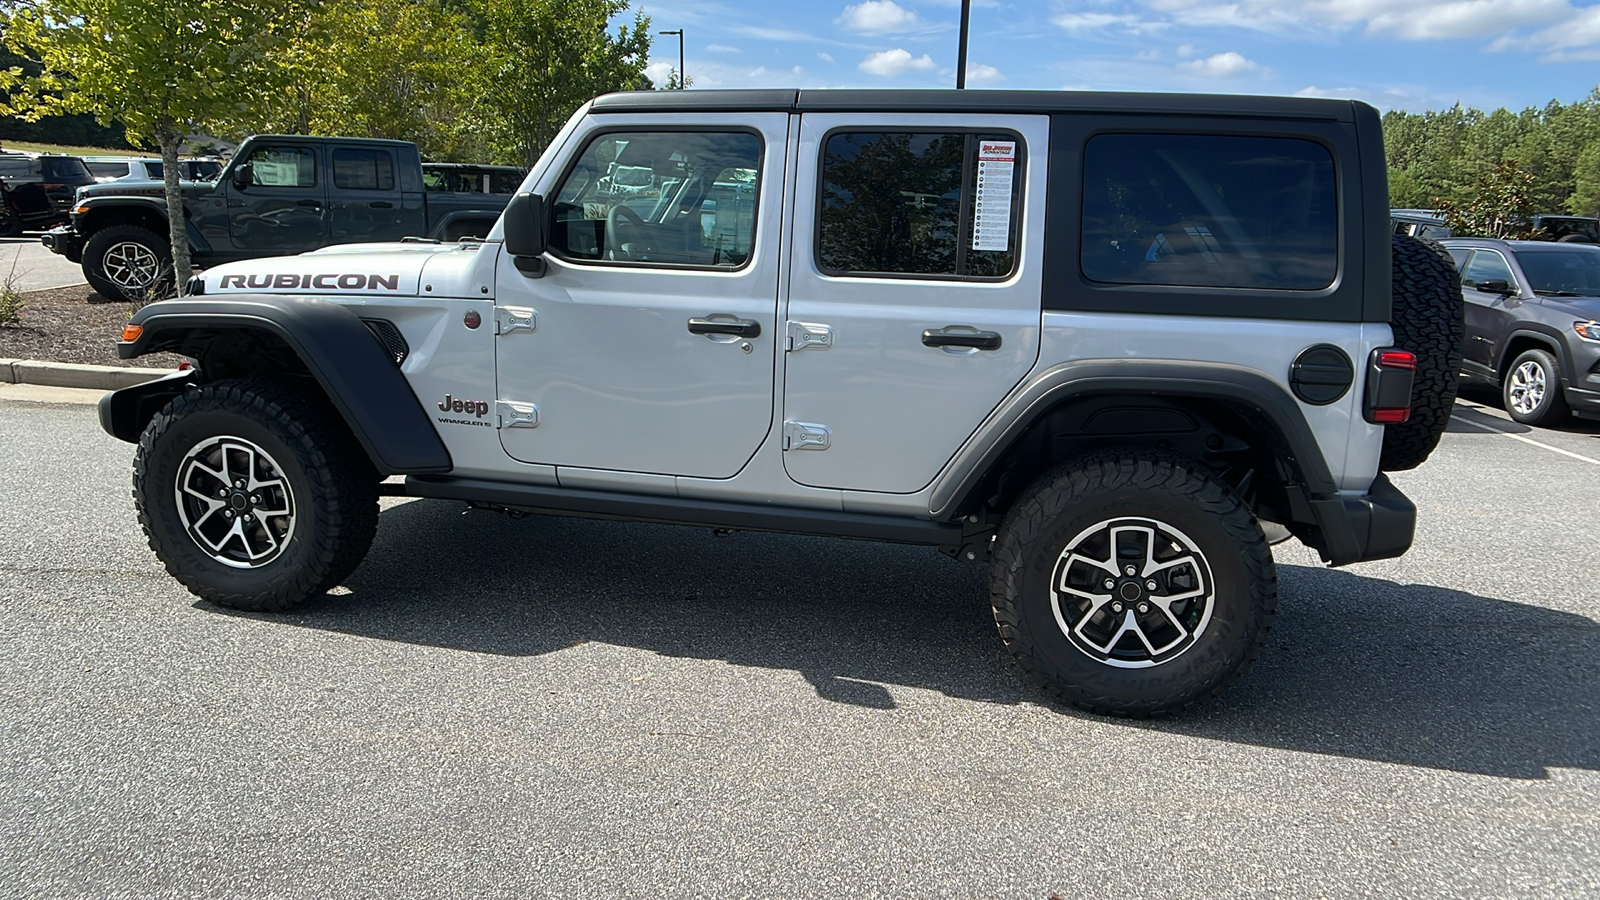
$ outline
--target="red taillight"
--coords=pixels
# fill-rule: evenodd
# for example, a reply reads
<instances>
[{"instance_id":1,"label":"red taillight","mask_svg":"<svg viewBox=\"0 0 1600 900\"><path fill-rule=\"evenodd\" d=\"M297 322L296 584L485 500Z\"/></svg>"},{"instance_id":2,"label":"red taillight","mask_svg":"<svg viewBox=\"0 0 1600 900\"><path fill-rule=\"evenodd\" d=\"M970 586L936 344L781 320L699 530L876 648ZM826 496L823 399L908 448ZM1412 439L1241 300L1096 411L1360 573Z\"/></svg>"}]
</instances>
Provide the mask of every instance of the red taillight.
<instances>
[{"instance_id":1,"label":"red taillight","mask_svg":"<svg viewBox=\"0 0 1600 900\"><path fill-rule=\"evenodd\" d=\"M1381 408L1373 411L1371 418L1375 424L1399 424L1407 422L1410 416L1410 408Z\"/></svg>"},{"instance_id":2,"label":"red taillight","mask_svg":"<svg viewBox=\"0 0 1600 900\"><path fill-rule=\"evenodd\" d=\"M1415 371L1417 363L1415 354L1409 351L1399 350L1386 350L1378 352L1378 359L1379 365L1385 368L1391 368Z\"/></svg>"}]
</instances>

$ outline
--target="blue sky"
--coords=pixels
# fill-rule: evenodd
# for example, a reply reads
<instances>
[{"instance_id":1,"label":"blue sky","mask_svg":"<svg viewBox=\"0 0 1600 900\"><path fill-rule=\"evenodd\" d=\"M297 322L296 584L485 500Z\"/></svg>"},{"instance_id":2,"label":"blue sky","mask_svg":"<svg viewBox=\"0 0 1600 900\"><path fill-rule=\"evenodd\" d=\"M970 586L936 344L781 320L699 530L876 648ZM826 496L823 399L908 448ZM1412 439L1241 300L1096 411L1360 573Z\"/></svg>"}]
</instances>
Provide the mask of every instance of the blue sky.
<instances>
[{"instance_id":1,"label":"blue sky","mask_svg":"<svg viewBox=\"0 0 1600 900\"><path fill-rule=\"evenodd\" d=\"M1034 0L973 0L968 87L1209 92L1345 97L1409 111L1444 108L1456 103L1483 108L1539 106L1551 99L1579 101L1600 83L1600 0ZM686 68L695 88L770 87L954 87L960 0L836 0L793 4L702 0L634 0L634 6L652 16L654 29L685 29ZM650 71L659 84L677 63L677 37L656 36Z\"/></svg>"}]
</instances>

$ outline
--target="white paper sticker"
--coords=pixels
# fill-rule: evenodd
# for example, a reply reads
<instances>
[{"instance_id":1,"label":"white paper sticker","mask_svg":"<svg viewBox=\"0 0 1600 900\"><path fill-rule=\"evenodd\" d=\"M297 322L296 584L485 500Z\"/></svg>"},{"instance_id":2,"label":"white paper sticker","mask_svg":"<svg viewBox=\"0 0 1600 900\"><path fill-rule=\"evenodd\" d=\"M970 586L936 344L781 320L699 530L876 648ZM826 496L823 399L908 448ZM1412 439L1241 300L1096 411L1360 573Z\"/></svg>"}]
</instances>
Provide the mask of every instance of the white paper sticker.
<instances>
[{"instance_id":1,"label":"white paper sticker","mask_svg":"<svg viewBox=\"0 0 1600 900\"><path fill-rule=\"evenodd\" d=\"M978 146L973 237L971 250L1003 251L1008 249L1016 142L980 140Z\"/></svg>"}]
</instances>

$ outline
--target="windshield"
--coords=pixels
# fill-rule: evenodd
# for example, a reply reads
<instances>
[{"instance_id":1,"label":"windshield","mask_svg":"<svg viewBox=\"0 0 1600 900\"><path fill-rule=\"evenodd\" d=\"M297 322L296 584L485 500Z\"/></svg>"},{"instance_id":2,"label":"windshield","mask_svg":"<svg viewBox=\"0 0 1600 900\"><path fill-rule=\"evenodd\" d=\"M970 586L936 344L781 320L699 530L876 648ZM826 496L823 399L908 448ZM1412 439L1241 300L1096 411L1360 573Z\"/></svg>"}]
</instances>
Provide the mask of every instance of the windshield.
<instances>
[{"instance_id":1,"label":"windshield","mask_svg":"<svg viewBox=\"0 0 1600 900\"><path fill-rule=\"evenodd\" d=\"M1533 291L1547 293L1564 293L1588 296L1600 296L1600 247L1568 247L1519 251L1517 257Z\"/></svg>"}]
</instances>

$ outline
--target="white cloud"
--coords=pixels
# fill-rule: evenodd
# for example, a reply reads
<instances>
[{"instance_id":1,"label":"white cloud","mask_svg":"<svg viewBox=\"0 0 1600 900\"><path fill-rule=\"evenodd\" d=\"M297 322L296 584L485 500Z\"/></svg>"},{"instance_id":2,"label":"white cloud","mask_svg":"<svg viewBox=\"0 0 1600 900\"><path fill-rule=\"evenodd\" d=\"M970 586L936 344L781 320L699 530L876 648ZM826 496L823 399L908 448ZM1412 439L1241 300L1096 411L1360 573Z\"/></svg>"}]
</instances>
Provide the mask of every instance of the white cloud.
<instances>
[{"instance_id":1,"label":"white cloud","mask_svg":"<svg viewBox=\"0 0 1600 900\"><path fill-rule=\"evenodd\" d=\"M846 6L842 14L834 21L853 31L872 33L899 33L917 29L921 24L915 13L900 6L891 0L866 0L858 5Z\"/></svg>"},{"instance_id":2,"label":"white cloud","mask_svg":"<svg viewBox=\"0 0 1600 900\"><path fill-rule=\"evenodd\" d=\"M652 62L645 67L644 74L658 87L667 84L672 72L676 69L676 65L666 62Z\"/></svg>"},{"instance_id":3,"label":"white cloud","mask_svg":"<svg viewBox=\"0 0 1600 900\"><path fill-rule=\"evenodd\" d=\"M1076 12L1057 15L1050 20L1057 26L1075 35L1082 35L1090 32L1115 29L1136 35L1165 28L1167 23L1156 21L1149 21L1140 16L1097 12Z\"/></svg>"},{"instance_id":4,"label":"white cloud","mask_svg":"<svg viewBox=\"0 0 1600 900\"><path fill-rule=\"evenodd\" d=\"M858 66L859 70L868 74L886 77L896 76L909 71L924 71L933 69L936 65L927 53L919 57L914 57L906 50L899 48L869 54Z\"/></svg>"},{"instance_id":5,"label":"white cloud","mask_svg":"<svg viewBox=\"0 0 1600 900\"><path fill-rule=\"evenodd\" d=\"M736 54L742 52L740 48L731 46L713 43L706 46L706 51L721 53L731 53Z\"/></svg>"},{"instance_id":6,"label":"white cloud","mask_svg":"<svg viewBox=\"0 0 1600 900\"><path fill-rule=\"evenodd\" d=\"M974 84L993 84L1005 81L1005 76L995 67L979 63L969 63L967 70L967 82Z\"/></svg>"},{"instance_id":7,"label":"white cloud","mask_svg":"<svg viewBox=\"0 0 1600 900\"><path fill-rule=\"evenodd\" d=\"M1569 20L1526 37L1507 37L1493 43L1491 50L1518 49L1544 53L1544 60L1558 62L1600 59L1600 6L1592 6L1583 10Z\"/></svg>"},{"instance_id":8,"label":"white cloud","mask_svg":"<svg viewBox=\"0 0 1600 900\"><path fill-rule=\"evenodd\" d=\"M1184 72L1206 78L1232 78L1256 73L1262 71L1262 67L1257 63L1236 52L1228 51L1202 59L1198 59L1178 64L1177 68Z\"/></svg>"},{"instance_id":9,"label":"white cloud","mask_svg":"<svg viewBox=\"0 0 1600 900\"><path fill-rule=\"evenodd\" d=\"M832 63L835 61L833 56L825 52L819 51L815 54L817 58L828 63Z\"/></svg>"},{"instance_id":10,"label":"white cloud","mask_svg":"<svg viewBox=\"0 0 1600 900\"><path fill-rule=\"evenodd\" d=\"M1195 46L1186 43L1178 46L1175 51L1178 56L1186 59L1194 56L1196 52Z\"/></svg>"},{"instance_id":11,"label":"white cloud","mask_svg":"<svg viewBox=\"0 0 1600 900\"><path fill-rule=\"evenodd\" d=\"M1367 20L1367 32L1374 34L1389 34L1409 40L1464 39L1494 37L1524 26L1547 24L1566 17L1572 11L1566 0L1457 0L1380 13Z\"/></svg>"}]
</instances>

